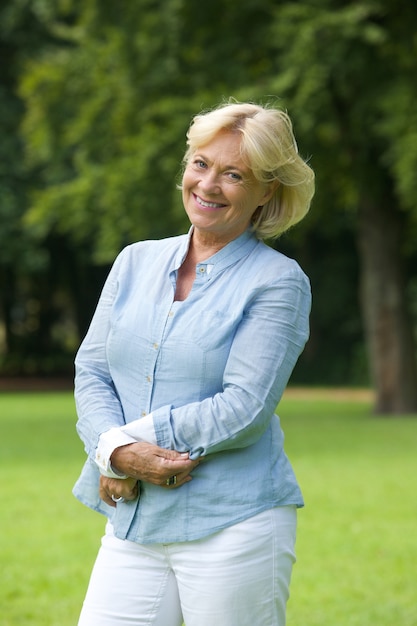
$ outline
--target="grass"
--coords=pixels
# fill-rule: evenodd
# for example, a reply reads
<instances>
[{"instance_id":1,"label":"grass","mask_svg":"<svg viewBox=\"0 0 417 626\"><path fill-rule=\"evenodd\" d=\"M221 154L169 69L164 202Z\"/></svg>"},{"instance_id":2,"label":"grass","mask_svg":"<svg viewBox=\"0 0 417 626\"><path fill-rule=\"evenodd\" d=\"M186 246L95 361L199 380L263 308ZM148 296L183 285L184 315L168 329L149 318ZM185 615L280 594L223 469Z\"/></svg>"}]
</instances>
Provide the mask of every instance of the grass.
<instances>
[{"instance_id":1,"label":"grass","mask_svg":"<svg viewBox=\"0 0 417 626\"><path fill-rule=\"evenodd\" d=\"M371 416L370 401L343 396L334 398L313 394L303 399L289 395L280 408L287 437L287 451L294 464L306 501L306 508L300 512L297 547L298 563L294 570L288 613L288 626L417 626L416 587L417 535L416 530L417 500L417 416L391 418Z\"/></svg>"},{"instance_id":2,"label":"grass","mask_svg":"<svg viewBox=\"0 0 417 626\"><path fill-rule=\"evenodd\" d=\"M2 478L0 525L0 557L2 568L0 591L0 626L75 626L78 615L105 518L86 509L73 498L71 490L84 459L83 449L74 431L75 417L72 396L68 393L21 394L0 394L0 425L2 434L0 444L0 470Z\"/></svg>"},{"instance_id":3,"label":"grass","mask_svg":"<svg viewBox=\"0 0 417 626\"><path fill-rule=\"evenodd\" d=\"M288 626L417 626L417 606L415 601L417 548L416 518L417 514L417 417L380 418L371 415L369 397L320 391L296 393L290 390L284 397L279 410L286 434L286 448L295 468L305 496L306 508L300 511L297 546L298 562L294 570L288 613ZM104 524L104 518L86 509L73 498L71 490L84 459L84 452L75 432L75 415L71 393L4 393L0 395L0 471L2 476L0 526L0 556L2 568L0 591L0 626L75 626Z\"/></svg>"}]
</instances>

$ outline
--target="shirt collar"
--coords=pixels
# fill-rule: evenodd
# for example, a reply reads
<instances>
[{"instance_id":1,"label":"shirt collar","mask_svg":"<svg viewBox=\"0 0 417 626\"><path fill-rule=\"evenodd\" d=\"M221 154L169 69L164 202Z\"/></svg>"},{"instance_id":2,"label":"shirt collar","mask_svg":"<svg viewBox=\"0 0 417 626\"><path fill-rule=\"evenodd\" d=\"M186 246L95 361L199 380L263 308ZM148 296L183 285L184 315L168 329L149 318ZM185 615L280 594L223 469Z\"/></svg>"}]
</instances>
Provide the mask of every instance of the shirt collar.
<instances>
[{"instance_id":1,"label":"shirt collar","mask_svg":"<svg viewBox=\"0 0 417 626\"><path fill-rule=\"evenodd\" d=\"M197 267L206 266L208 274L216 274L250 253L256 246L259 242L251 227L238 237L230 242L215 254L206 260L198 264ZM184 260L189 248L191 238L194 226L191 226L187 234L183 238L177 254L175 258L175 268L178 269Z\"/></svg>"}]
</instances>

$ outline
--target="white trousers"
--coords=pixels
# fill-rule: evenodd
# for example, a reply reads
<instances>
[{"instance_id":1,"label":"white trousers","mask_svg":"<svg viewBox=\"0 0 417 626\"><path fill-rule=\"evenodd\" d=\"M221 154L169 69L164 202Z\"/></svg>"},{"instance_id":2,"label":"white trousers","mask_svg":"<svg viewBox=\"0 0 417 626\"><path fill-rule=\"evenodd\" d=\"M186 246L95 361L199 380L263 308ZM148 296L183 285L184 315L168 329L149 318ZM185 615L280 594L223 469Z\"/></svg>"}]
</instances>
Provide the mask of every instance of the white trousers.
<instances>
[{"instance_id":1,"label":"white trousers","mask_svg":"<svg viewBox=\"0 0 417 626\"><path fill-rule=\"evenodd\" d=\"M295 560L296 508L291 506L273 508L202 539L188 542L144 545L115 538L109 524L93 570L78 626L181 626L184 620L186 626L284 626L292 567Z\"/></svg>"}]
</instances>

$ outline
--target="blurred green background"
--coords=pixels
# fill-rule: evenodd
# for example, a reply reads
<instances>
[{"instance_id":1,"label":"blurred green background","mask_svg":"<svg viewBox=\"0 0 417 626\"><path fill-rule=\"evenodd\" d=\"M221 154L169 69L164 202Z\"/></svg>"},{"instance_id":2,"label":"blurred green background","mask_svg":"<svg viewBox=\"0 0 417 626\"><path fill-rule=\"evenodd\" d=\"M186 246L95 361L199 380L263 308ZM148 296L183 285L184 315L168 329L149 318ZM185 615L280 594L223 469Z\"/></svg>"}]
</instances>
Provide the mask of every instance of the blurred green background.
<instances>
[{"instance_id":1,"label":"blurred green background","mask_svg":"<svg viewBox=\"0 0 417 626\"><path fill-rule=\"evenodd\" d=\"M317 192L308 218L272 245L297 259L312 281L313 297L310 340L293 373L292 385L309 385L311 390L288 389L280 406L289 451L308 504L299 516L298 563L294 571L288 624L311 626L417 626L415 569L417 368L416 363L417 289L417 4L408 0L319 0L291 2L272 0L117 0L2 0L0 12L0 390L31 386L71 385L74 353L85 333L110 264L123 246L139 239L166 237L189 229L176 186L180 176L186 131L193 114L231 98L276 104L290 112L300 151L317 173ZM72 499L71 490L85 456L76 435L73 400L70 393L19 393L0 393L0 469L2 474L0 626L68 626L75 624L104 521ZM355 386L373 389L358 396ZM323 385L346 390L321 391Z\"/></svg>"},{"instance_id":2,"label":"blurred green background","mask_svg":"<svg viewBox=\"0 0 417 626\"><path fill-rule=\"evenodd\" d=\"M3 0L0 9L0 346L0 374L3 378L19 376L71 376L74 352L85 332L111 261L123 246L138 239L175 235L189 229L176 186L179 177L187 127L194 114L229 98L270 102L290 111L301 155L308 158L317 175L317 193L309 217L273 245L298 260L311 279L314 297L311 339L294 372L293 382L300 384L371 385L375 391L375 410L392 415L417 410L416 328L417 322L417 80L417 4L406 0L318 0L291 2L272 0L213 0L209 3L179 0Z\"/></svg>"}]
</instances>

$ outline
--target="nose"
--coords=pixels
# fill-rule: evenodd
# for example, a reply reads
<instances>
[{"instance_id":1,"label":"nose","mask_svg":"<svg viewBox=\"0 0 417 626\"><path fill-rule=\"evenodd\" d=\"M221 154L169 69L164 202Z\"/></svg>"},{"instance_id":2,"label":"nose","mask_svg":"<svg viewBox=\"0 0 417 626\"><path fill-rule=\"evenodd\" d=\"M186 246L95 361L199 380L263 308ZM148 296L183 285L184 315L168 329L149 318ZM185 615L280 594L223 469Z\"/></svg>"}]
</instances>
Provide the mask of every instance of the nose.
<instances>
[{"instance_id":1,"label":"nose","mask_svg":"<svg viewBox=\"0 0 417 626\"><path fill-rule=\"evenodd\" d=\"M199 182L199 185L202 191L203 191L207 194L216 194L220 193L220 189L219 178L216 172L212 169L205 171Z\"/></svg>"}]
</instances>

